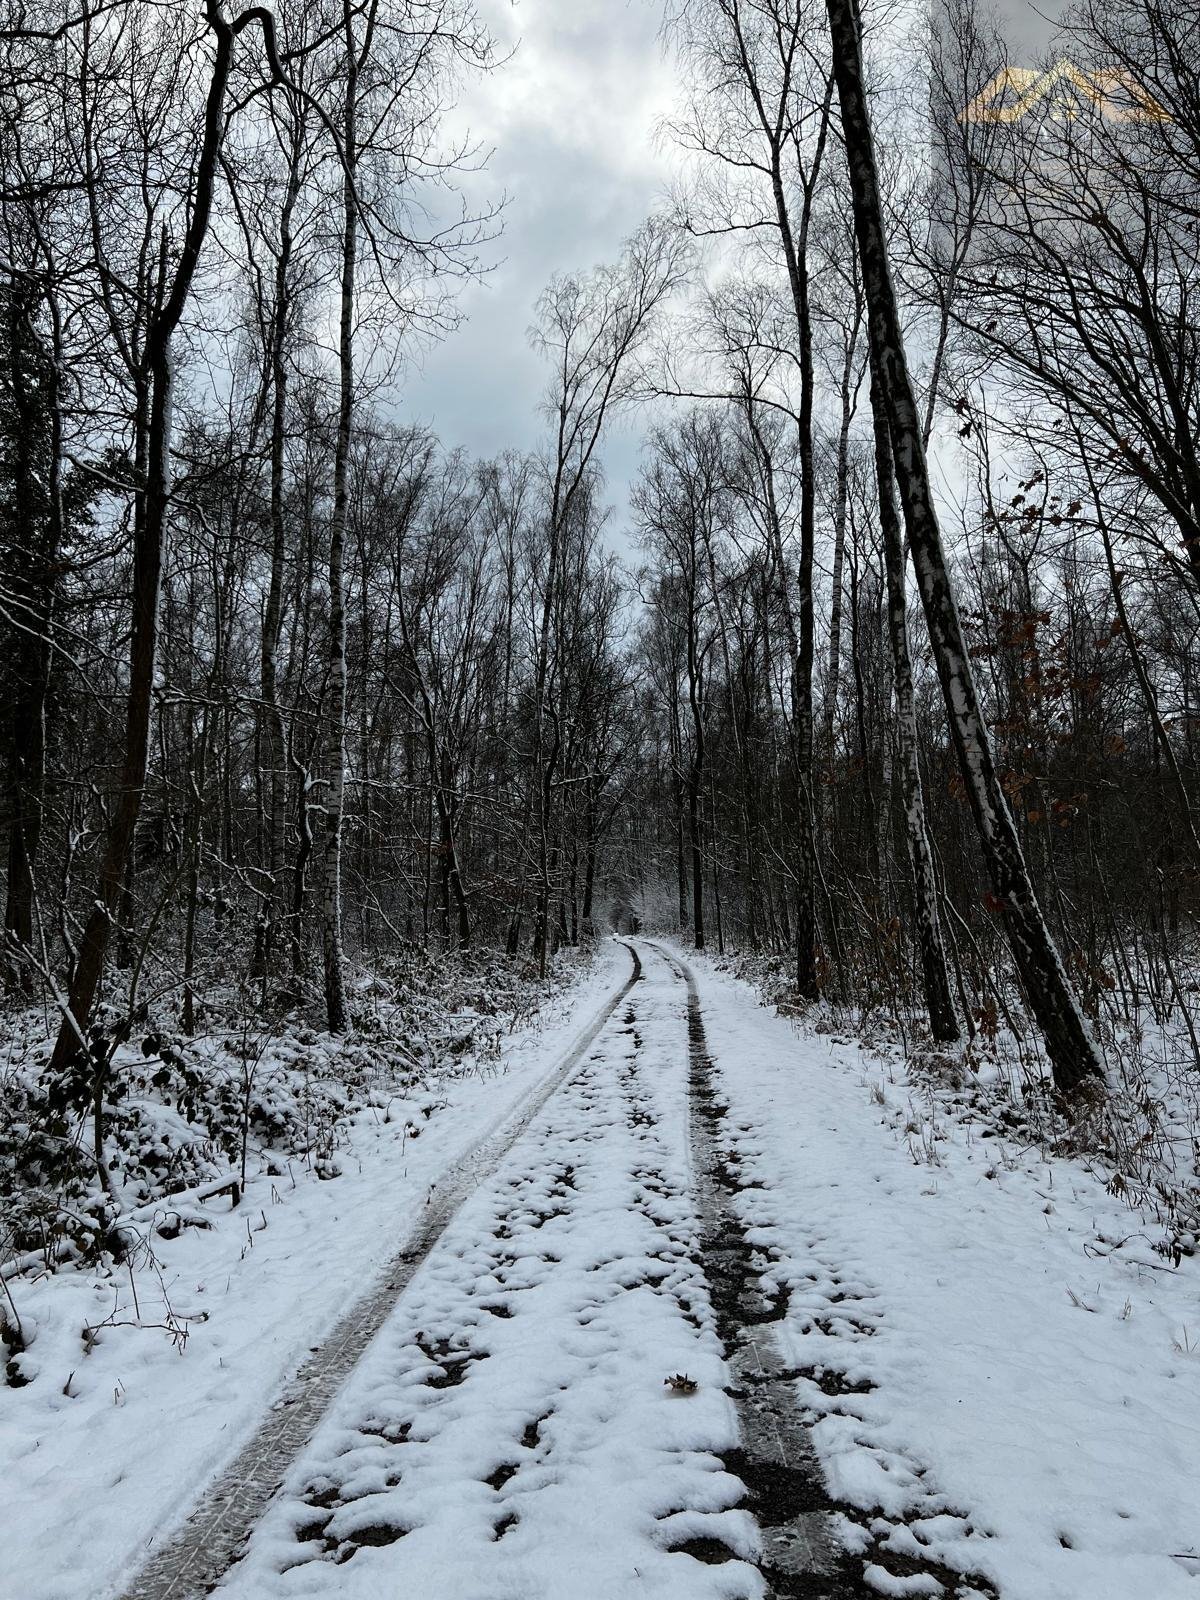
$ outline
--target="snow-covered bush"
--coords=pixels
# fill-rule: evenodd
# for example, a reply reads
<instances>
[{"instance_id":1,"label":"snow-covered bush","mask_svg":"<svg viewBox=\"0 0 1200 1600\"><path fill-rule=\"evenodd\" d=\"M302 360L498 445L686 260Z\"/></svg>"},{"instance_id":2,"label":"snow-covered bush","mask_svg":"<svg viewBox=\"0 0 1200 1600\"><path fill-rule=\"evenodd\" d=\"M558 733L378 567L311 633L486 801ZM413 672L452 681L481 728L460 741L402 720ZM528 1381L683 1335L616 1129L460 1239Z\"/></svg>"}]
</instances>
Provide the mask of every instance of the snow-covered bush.
<instances>
[{"instance_id":1,"label":"snow-covered bush","mask_svg":"<svg viewBox=\"0 0 1200 1600\"><path fill-rule=\"evenodd\" d=\"M423 1089L433 1094L446 1078L495 1071L503 1036L528 1018L546 993L521 960L489 952L432 953L415 948L400 951L372 972L358 971L350 985L353 1031L341 1038L322 1031L302 1008L271 1016L254 1007L254 992L244 987L210 988L205 997L206 1032L187 1038L165 1005L159 1017L103 1012L89 1038L89 1051L63 1075L50 1073L51 1030L43 1013L24 1009L5 1018L9 1048L0 1078L0 1261L37 1252L49 1263L62 1253L86 1259L122 1251L117 1219L131 1209L230 1174L245 1176L246 1167L278 1171L298 1160L321 1176L334 1176L348 1116L364 1105ZM562 958L553 985L570 973L570 957Z\"/></svg>"}]
</instances>

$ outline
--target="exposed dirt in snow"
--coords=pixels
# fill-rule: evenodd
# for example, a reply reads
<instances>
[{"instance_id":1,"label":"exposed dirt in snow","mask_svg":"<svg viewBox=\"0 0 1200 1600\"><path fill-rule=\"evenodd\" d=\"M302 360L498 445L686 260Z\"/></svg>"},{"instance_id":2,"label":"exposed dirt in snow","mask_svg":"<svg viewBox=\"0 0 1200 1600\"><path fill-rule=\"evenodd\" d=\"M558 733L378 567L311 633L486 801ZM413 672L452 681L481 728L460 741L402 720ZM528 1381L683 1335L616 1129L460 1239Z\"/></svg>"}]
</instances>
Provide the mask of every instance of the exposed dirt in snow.
<instances>
[{"instance_id":1,"label":"exposed dirt in snow","mask_svg":"<svg viewBox=\"0 0 1200 1600\"><path fill-rule=\"evenodd\" d=\"M726 1465L748 1488L745 1503L761 1529L761 1569L773 1596L821 1600L865 1600L880 1593L948 1595L958 1600L985 1600L996 1592L979 1572L947 1569L912 1533L910 1526L924 1519L917 1515L870 1530L853 1520L855 1506L832 1498L798 1401L797 1384L812 1384L834 1397L871 1390L870 1382L848 1383L827 1367L789 1365L783 1340L791 1293L771 1276L772 1255L753 1244L734 1200L762 1186L742 1165L735 1150L730 1106L716 1086L697 983L691 969L679 957L663 952L687 984L692 1136L703 1224L702 1243L718 1330L734 1380L728 1391L738 1408L739 1446L724 1456ZM867 1300L835 1280L828 1301L830 1316L867 1337L872 1325L854 1314ZM906 1547L897 1541L902 1529L911 1535Z\"/></svg>"},{"instance_id":2,"label":"exposed dirt in snow","mask_svg":"<svg viewBox=\"0 0 1200 1600\"><path fill-rule=\"evenodd\" d=\"M1194 1453L1200 1437L1200 1375L1192 1330L1200 1325L1200 1291L1193 1264L1170 1267L1122 1202L1078 1161L1050 1158L1020 1138L982 1137L905 1079L902 1066L847 1040L809 1033L747 1001L751 990L696 958L702 1007L717 1092L729 1103L728 1149L745 1185L731 1199L748 1237L770 1261L767 1277L787 1305L779 1338L837 1516L838 1535L863 1561L863 1578L882 1594L944 1593L967 1580L1013 1600L1193 1600L1200 1536ZM942 1583L934 1591L910 1561Z\"/></svg>"}]
</instances>

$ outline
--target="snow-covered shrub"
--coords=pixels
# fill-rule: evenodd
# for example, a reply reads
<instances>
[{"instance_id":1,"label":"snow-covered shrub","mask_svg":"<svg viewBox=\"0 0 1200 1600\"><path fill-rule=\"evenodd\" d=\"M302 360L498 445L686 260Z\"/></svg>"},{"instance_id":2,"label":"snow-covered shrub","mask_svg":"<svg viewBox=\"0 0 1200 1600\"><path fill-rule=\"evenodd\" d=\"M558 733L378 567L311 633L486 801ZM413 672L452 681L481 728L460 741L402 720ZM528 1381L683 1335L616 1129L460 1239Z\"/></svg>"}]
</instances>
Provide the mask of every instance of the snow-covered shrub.
<instances>
[{"instance_id":1,"label":"snow-covered shrub","mask_svg":"<svg viewBox=\"0 0 1200 1600\"><path fill-rule=\"evenodd\" d=\"M131 1209L251 1167L278 1172L299 1161L322 1177L335 1176L349 1116L364 1105L423 1090L433 1107L439 1081L497 1071L502 1037L526 1020L546 995L546 986L531 980L521 960L493 952L433 953L415 947L402 950L375 971L354 973L350 988L353 1031L340 1038L319 1027L317 1007L267 1015L256 1005L257 991L245 985L214 983L205 990L206 1031L190 1038L179 1032L175 1008L164 1002L157 1016L101 1009L86 1052L63 1075L50 1073L51 1029L41 1011L12 1012L4 1019L9 1049L0 1079L0 1261L36 1252L49 1264L62 1252L85 1259L122 1250L116 1219ZM563 956L550 986L564 982L574 958Z\"/></svg>"}]
</instances>

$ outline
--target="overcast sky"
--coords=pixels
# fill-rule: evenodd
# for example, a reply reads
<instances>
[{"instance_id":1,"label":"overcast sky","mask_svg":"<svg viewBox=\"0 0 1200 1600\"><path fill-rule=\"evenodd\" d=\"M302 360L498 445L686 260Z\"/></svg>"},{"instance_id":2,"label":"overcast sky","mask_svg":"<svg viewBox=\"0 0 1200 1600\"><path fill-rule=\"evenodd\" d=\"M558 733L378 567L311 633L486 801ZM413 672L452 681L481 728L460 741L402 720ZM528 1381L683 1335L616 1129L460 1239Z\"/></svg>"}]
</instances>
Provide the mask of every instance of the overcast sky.
<instances>
[{"instance_id":1,"label":"overcast sky","mask_svg":"<svg viewBox=\"0 0 1200 1600\"><path fill-rule=\"evenodd\" d=\"M503 237L489 253L498 264L484 282L468 288L460 301L466 320L446 341L424 355L399 399L404 418L431 424L445 444L488 456L508 447L532 449L546 427L538 408L545 389L545 368L526 340L536 298L556 271L584 269L616 255L621 241L656 206L670 179L672 152L655 143L655 124L671 104L672 80L658 40L660 0L482 0L479 6L500 41L516 45L515 56L488 80L467 90L458 116L486 146L495 146L487 177L470 180L470 197L508 195ZM605 456L611 501L623 513L626 485L636 464L641 429L636 420L612 435Z\"/></svg>"}]
</instances>

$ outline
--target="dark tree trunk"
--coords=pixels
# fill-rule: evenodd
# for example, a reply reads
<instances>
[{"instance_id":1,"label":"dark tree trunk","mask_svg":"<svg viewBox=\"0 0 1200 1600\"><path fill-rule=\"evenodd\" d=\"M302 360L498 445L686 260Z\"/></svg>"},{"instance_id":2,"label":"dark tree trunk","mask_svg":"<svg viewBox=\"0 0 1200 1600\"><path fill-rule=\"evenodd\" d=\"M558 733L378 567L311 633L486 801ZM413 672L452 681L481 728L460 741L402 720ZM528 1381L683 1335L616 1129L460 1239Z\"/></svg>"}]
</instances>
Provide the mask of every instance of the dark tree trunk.
<instances>
[{"instance_id":1,"label":"dark tree trunk","mask_svg":"<svg viewBox=\"0 0 1200 1600\"><path fill-rule=\"evenodd\" d=\"M926 463L921 426L907 365L887 250L883 210L862 69L860 22L856 0L826 0L872 346L879 368L907 534L960 769L975 820L991 885L992 901L1003 923L1028 1000L1045 1038L1056 1085L1066 1095L1104 1081L1100 1057L1047 928L995 766L990 736L980 707L943 547Z\"/></svg>"},{"instance_id":2,"label":"dark tree trunk","mask_svg":"<svg viewBox=\"0 0 1200 1600\"><path fill-rule=\"evenodd\" d=\"M284 722L278 694L278 657L281 628L286 536L284 505L284 480L288 393L286 342L291 313L292 218L300 187L298 136L293 145L287 185L280 221L280 240L276 264L269 351L272 391L270 454L270 495L271 559L260 651L260 685L267 765L265 835L259 859L266 877L253 968L255 976L266 976L273 963L284 901L282 875L286 804L286 754Z\"/></svg>"},{"instance_id":3,"label":"dark tree trunk","mask_svg":"<svg viewBox=\"0 0 1200 1600\"><path fill-rule=\"evenodd\" d=\"M352 13L348 5L344 9L346 81L343 138L343 226L339 318L339 394L329 558L329 666L325 771L325 830L323 864L322 945L327 1022L331 1033L345 1033L349 1026L343 959L341 880L345 788L347 694L346 623L344 561L348 508L348 479L354 420L354 325L357 254L358 198L354 187L357 162L356 111L359 53L353 36Z\"/></svg>"},{"instance_id":4,"label":"dark tree trunk","mask_svg":"<svg viewBox=\"0 0 1200 1600\"><path fill-rule=\"evenodd\" d=\"M688 786L688 815L691 858L693 935L695 950L705 949L704 886L700 784L700 772L694 767Z\"/></svg>"},{"instance_id":5,"label":"dark tree trunk","mask_svg":"<svg viewBox=\"0 0 1200 1600\"><path fill-rule=\"evenodd\" d=\"M875 460L888 596L887 615L895 678L896 740L907 851L912 875L916 933L926 1004L933 1038L939 1042L952 1043L961 1036L952 998L941 931L938 892L928 835L920 771L912 671L908 640L903 539L894 494L893 467L886 409L876 365L872 360L871 395L875 442Z\"/></svg>"},{"instance_id":6,"label":"dark tree trunk","mask_svg":"<svg viewBox=\"0 0 1200 1600\"><path fill-rule=\"evenodd\" d=\"M68 1002L69 1014L62 1019L49 1070L59 1073L77 1056L90 1019L125 879L146 781L158 636L161 573L170 502L173 365L170 343L184 311L209 222L215 173L225 129L225 97L235 34L212 0L208 0L207 21L215 39L215 54L207 97L203 140L196 170L194 203L176 271L162 305L151 320L146 343L146 365L150 380L146 482L136 506L129 685L120 786L105 839L96 897L82 936Z\"/></svg>"},{"instance_id":7,"label":"dark tree trunk","mask_svg":"<svg viewBox=\"0 0 1200 1600\"><path fill-rule=\"evenodd\" d=\"M10 553L14 559L6 578L15 625L11 638L13 693L10 727L9 778L10 812L5 930L16 947L29 948L33 941L35 871L43 820L46 754L46 721L52 665L51 635L56 587L54 572L62 537L61 430L55 355L47 358L35 331L30 300L12 282L7 291L9 379L15 426L12 440ZM6 982L14 991L29 993L32 988L32 969L18 959L6 962Z\"/></svg>"}]
</instances>

